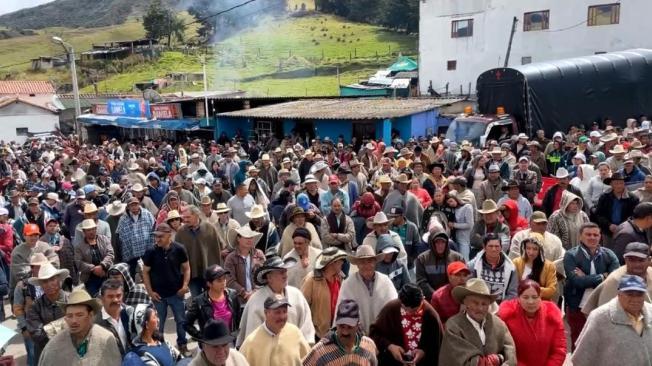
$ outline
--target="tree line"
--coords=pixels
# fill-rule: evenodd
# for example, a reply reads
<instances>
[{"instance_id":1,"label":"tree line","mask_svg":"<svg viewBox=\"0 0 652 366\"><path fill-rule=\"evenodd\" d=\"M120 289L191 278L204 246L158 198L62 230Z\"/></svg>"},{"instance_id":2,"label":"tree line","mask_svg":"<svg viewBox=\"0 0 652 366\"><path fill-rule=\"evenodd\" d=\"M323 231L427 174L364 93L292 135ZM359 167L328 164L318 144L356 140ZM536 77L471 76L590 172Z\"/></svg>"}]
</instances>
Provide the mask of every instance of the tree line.
<instances>
[{"instance_id":1,"label":"tree line","mask_svg":"<svg viewBox=\"0 0 652 366\"><path fill-rule=\"evenodd\" d=\"M362 22L385 26L386 27L411 33L418 32L419 26L419 0L316 0L316 6L318 11L338 15L353 21Z\"/></svg>"}]
</instances>

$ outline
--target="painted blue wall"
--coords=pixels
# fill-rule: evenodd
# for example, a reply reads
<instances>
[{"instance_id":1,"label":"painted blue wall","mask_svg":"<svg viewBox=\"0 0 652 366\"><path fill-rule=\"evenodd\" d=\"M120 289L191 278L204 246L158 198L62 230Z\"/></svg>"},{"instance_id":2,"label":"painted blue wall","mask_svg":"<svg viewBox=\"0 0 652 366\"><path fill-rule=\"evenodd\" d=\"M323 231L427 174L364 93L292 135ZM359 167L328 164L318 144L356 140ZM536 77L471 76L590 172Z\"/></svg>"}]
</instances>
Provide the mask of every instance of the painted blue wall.
<instances>
[{"instance_id":1,"label":"painted blue wall","mask_svg":"<svg viewBox=\"0 0 652 366\"><path fill-rule=\"evenodd\" d=\"M437 119L439 112L437 108L435 110L419 113L411 116L411 126L410 137L427 136L425 135L436 133L437 127Z\"/></svg>"},{"instance_id":2,"label":"painted blue wall","mask_svg":"<svg viewBox=\"0 0 652 366\"><path fill-rule=\"evenodd\" d=\"M315 134L323 140L327 135L332 140L337 140L337 138L340 134L343 135L345 141L351 141L353 126L351 120L315 120Z\"/></svg>"},{"instance_id":3,"label":"painted blue wall","mask_svg":"<svg viewBox=\"0 0 652 366\"><path fill-rule=\"evenodd\" d=\"M396 118L392 120L391 129L396 129L400 132L400 136L403 141L407 141L411 137L412 125L412 121L411 116L405 116L407 117Z\"/></svg>"},{"instance_id":4,"label":"painted blue wall","mask_svg":"<svg viewBox=\"0 0 652 366\"><path fill-rule=\"evenodd\" d=\"M243 118L218 117L218 121L215 130L215 139L218 139L222 132L225 132L230 139L235 135L237 129L240 129L245 137L248 133L248 131L252 129L253 123L251 120Z\"/></svg>"}]
</instances>

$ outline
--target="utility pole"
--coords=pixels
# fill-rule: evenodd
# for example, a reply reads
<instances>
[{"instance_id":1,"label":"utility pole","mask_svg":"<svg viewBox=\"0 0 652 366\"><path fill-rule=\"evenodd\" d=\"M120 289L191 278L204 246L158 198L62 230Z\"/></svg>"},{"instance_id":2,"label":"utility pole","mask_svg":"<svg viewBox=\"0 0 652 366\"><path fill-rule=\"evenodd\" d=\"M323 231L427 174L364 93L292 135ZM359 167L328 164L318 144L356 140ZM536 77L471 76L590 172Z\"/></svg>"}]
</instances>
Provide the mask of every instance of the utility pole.
<instances>
[{"instance_id":1,"label":"utility pole","mask_svg":"<svg viewBox=\"0 0 652 366\"><path fill-rule=\"evenodd\" d=\"M516 27L518 22L518 18L514 17L510 36L504 65L505 69L509 66L509 62L511 51L512 44L514 36L516 32Z\"/></svg>"},{"instance_id":2,"label":"utility pole","mask_svg":"<svg viewBox=\"0 0 652 366\"><path fill-rule=\"evenodd\" d=\"M205 54L202 58L203 72L204 94L205 111L205 115L207 122L208 125L209 123L209 118L208 97L208 85L206 67L206 56Z\"/></svg>"},{"instance_id":3,"label":"utility pole","mask_svg":"<svg viewBox=\"0 0 652 366\"><path fill-rule=\"evenodd\" d=\"M75 119L74 124L75 128L75 132L78 138L78 142L81 144L82 141L81 130L79 123L78 118L81 114L81 109L77 75L76 68L76 64L74 48L72 45L66 42L60 37L52 37L53 42L61 45L65 50L69 57L71 72L73 92L75 104Z\"/></svg>"}]
</instances>

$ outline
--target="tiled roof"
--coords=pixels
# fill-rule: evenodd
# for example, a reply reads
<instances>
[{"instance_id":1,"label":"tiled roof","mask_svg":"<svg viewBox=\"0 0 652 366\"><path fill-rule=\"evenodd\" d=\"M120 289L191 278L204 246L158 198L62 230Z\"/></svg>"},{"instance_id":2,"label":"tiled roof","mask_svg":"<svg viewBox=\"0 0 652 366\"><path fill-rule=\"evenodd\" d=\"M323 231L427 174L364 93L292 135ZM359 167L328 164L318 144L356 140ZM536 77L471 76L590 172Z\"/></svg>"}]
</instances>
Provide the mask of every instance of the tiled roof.
<instances>
[{"instance_id":1,"label":"tiled roof","mask_svg":"<svg viewBox=\"0 0 652 366\"><path fill-rule=\"evenodd\" d=\"M13 95L20 94L54 94L55 90L54 86L48 81L0 81L0 94L9 94Z\"/></svg>"}]
</instances>

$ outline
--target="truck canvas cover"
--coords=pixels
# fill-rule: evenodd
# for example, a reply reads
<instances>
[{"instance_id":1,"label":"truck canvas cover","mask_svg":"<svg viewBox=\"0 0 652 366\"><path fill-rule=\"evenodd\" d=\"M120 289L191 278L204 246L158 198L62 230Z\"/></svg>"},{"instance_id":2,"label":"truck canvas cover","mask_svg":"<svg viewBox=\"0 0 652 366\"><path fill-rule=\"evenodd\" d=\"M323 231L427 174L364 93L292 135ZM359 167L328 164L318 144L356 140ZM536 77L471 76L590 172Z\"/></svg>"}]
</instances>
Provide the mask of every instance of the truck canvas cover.
<instances>
[{"instance_id":1,"label":"truck canvas cover","mask_svg":"<svg viewBox=\"0 0 652 366\"><path fill-rule=\"evenodd\" d=\"M512 114L518 121L520 130L531 134L538 129L544 129L549 135L555 131L567 131L571 125L585 124L587 128L591 122L611 119L618 124L623 124L627 118L652 114L652 49L634 49L625 51L601 54L590 56L516 66L511 68L499 68L486 71L479 76L477 82L477 94L480 113L493 114L499 106L503 106L506 113Z\"/></svg>"}]
</instances>

